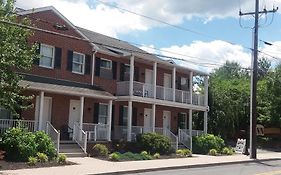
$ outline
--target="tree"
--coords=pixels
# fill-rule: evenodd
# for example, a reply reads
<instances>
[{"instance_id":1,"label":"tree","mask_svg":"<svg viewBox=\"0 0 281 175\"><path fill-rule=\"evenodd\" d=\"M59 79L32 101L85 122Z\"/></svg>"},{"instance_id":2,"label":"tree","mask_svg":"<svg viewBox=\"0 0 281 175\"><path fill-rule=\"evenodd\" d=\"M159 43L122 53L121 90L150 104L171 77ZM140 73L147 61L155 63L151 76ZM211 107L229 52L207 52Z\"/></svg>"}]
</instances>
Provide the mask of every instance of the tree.
<instances>
[{"instance_id":1,"label":"tree","mask_svg":"<svg viewBox=\"0 0 281 175\"><path fill-rule=\"evenodd\" d=\"M31 23L26 19L18 19L15 13L14 8L14 0L0 0L0 106L12 112L12 114L17 115L17 110L28 107L23 102L24 101L30 98L23 95L21 93L24 88L19 86L19 82L22 78L22 76L18 74L18 71L30 69L33 62L33 59L37 57L35 50L36 50L36 46L29 46L27 39L33 34L30 30L14 25L3 22L4 21L12 23L20 23L25 25L29 25Z\"/></svg>"}]
</instances>

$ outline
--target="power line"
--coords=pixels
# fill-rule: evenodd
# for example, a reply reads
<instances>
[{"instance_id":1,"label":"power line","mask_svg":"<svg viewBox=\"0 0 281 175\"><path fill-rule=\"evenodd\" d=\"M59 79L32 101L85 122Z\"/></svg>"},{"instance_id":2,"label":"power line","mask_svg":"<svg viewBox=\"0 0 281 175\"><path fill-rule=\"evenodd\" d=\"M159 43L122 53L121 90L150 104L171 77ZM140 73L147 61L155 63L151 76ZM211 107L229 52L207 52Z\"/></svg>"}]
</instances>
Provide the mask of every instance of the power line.
<instances>
[{"instance_id":1,"label":"power line","mask_svg":"<svg viewBox=\"0 0 281 175\"><path fill-rule=\"evenodd\" d=\"M119 49L125 51L138 53L148 55L155 56L159 57L172 59L189 63L203 67L209 68L215 66L223 66L224 64L205 63L200 63L192 61L191 61L185 59L168 56L159 54L149 53L148 52L135 50L118 47L97 42L90 41L86 39L81 38L69 35L56 32L48 30L37 28L38 27L28 26L26 25L13 22L10 21L0 20L0 23L2 23L28 29L46 33L59 36L70 38L75 40L79 40L91 43L97 44L102 46L111 47L117 49ZM249 70L251 68L240 68L243 69ZM230 66L228 66L226 67L232 68L234 68ZM202 58L200 58L200 59L204 59ZM199 60L199 56L198 58Z\"/></svg>"}]
</instances>

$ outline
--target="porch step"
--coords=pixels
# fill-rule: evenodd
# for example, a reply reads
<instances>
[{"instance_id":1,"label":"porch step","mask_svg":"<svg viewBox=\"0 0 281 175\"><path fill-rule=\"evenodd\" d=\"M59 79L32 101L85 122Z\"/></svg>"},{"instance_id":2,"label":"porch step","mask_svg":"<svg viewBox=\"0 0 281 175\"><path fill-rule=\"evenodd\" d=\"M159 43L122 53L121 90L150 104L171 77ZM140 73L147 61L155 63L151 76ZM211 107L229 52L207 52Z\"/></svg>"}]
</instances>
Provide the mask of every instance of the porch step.
<instances>
[{"instance_id":1,"label":"porch step","mask_svg":"<svg viewBox=\"0 0 281 175\"><path fill-rule=\"evenodd\" d=\"M60 153L64 154L68 157L85 157L87 156L79 146L77 143L61 143L60 146Z\"/></svg>"}]
</instances>

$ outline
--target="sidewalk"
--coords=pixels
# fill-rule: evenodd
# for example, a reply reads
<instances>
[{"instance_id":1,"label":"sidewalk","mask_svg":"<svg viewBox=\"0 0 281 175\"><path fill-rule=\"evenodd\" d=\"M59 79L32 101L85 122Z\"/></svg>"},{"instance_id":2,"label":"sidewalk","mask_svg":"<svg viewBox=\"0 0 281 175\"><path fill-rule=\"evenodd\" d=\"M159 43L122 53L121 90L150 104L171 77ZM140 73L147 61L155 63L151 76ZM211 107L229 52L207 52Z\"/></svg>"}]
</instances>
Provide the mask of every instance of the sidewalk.
<instances>
[{"instance_id":1,"label":"sidewalk","mask_svg":"<svg viewBox=\"0 0 281 175\"><path fill-rule=\"evenodd\" d=\"M113 174L111 173L119 174L123 174L126 172L139 172L168 169L183 168L188 168L209 166L225 164L242 163L255 161L248 158L250 157L244 155L220 156L192 155L195 157L188 158L170 159L166 159L143 161L115 162L111 162L88 157L84 158L69 158L69 162L70 161L78 163L78 165L75 165L58 167L30 169L12 170L0 172L0 174L27 175L65 175L63 174L72 175L77 175L100 174ZM258 160L281 159L281 153L271 152L258 153Z\"/></svg>"}]
</instances>

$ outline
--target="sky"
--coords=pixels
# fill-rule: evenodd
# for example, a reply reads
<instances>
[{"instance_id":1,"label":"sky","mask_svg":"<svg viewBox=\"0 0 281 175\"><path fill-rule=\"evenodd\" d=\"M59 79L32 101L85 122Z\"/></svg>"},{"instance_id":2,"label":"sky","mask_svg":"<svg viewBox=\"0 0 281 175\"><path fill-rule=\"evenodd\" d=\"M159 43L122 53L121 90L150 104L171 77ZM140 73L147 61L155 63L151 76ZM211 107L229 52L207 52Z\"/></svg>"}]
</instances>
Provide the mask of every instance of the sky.
<instances>
[{"instance_id":1,"label":"sky","mask_svg":"<svg viewBox=\"0 0 281 175\"><path fill-rule=\"evenodd\" d=\"M238 62L244 67L250 67L251 63L251 56L252 38L252 28L254 24L254 20L253 16L247 16L239 17L239 9L243 12L253 12L255 8L255 0L212 0L212 1L200 0L99 0L16 0L16 6L21 8L28 9L47 6L54 6L58 10L75 25L132 43L146 51L182 59L186 60L176 63L189 67L209 72L226 62L226 60ZM280 7L279 11L273 15L269 14L260 16L259 39L273 44L270 46L259 40L260 57L267 57L275 66L281 59L281 0L260 0L260 10L266 9L271 10L275 7ZM145 17L153 18L158 20L152 20Z\"/></svg>"}]
</instances>

